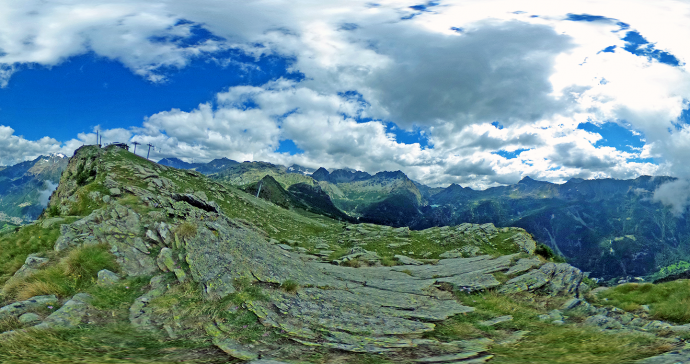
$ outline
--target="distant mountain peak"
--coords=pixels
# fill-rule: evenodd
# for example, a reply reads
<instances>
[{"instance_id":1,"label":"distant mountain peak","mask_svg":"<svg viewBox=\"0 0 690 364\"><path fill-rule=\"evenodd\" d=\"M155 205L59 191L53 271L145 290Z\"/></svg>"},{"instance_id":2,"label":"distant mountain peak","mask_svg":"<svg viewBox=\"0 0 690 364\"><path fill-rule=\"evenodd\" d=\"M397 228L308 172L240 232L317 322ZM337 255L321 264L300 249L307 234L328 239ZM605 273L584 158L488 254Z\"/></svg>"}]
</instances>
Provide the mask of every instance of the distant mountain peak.
<instances>
[{"instance_id":1,"label":"distant mountain peak","mask_svg":"<svg viewBox=\"0 0 690 364\"><path fill-rule=\"evenodd\" d=\"M542 183L547 183L549 182L535 180L528 176L524 176L518 183L519 184L528 184Z\"/></svg>"},{"instance_id":2,"label":"distant mountain peak","mask_svg":"<svg viewBox=\"0 0 690 364\"><path fill-rule=\"evenodd\" d=\"M316 171L312 168L305 167L297 164L294 164L287 168L287 172L290 173L301 173L305 175L310 175L312 174Z\"/></svg>"}]
</instances>

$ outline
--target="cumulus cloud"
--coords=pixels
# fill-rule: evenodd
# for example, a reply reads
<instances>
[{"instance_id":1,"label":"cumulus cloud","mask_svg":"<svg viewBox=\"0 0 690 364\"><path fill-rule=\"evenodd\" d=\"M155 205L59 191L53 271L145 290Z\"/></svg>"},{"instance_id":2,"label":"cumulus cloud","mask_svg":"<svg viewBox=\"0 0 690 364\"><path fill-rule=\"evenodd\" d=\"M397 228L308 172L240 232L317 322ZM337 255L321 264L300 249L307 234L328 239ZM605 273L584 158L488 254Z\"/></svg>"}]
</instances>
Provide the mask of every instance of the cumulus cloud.
<instances>
[{"instance_id":1,"label":"cumulus cloud","mask_svg":"<svg viewBox=\"0 0 690 364\"><path fill-rule=\"evenodd\" d=\"M442 4L425 13L409 8L413 3L385 0L374 8L365 1L296 2L265 0L246 2L177 1L147 2L120 0L71 1L68 5L31 0L5 5L0 17L0 85L28 64L56 65L72 56L89 52L121 62L136 74L153 82L165 82L167 69L184 67L197 58L222 62L223 50L236 49L255 57L271 54L289 59L289 70L304 76L300 81L272 80L262 85L232 86L193 110L169 109L148 115L141 125L102 131L105 141L135 141L156 146L151 158L170 157L205 160L221 157L329 167L353 167L371 172L400 169L415 179L434 185L462 184L480 188L515 182L524 176L561 182L575 176L585 178L632 178L642 174L665 174L690 177L690 168L684 160L690 151L690 128L677 120L690 101L690 78L685 65L675 67L627 52L618 21L626 22L658 48L671 53L682 61L690 60L690 49L683 42L690 34L687 23L690 4L667 0L653 2L612 0L605 2L574 1L566 3L532 0L519 3L507 0L473 0ZM0 163L6 164L50 152L68 153L96 138L94 133L83 133L65 142L47 137L33 142L16 135L10 127L0 127ZM614 121L644 135L646 143L639 151L630 152L598 144L602 136L576 128L582 122L602 123ZM390 122L405 130L423 130L428 145L399 142L389 128ZM588 13L616 20L579 23L567 15ZM290 139L303 153L293 155L278 152L281 142ZM216 36L197 38L199 29L207 29ZM614 45L614 52L600 52Z\"/></svg>"},{"instance_id":2,"label":"cumulus cloud","mask_svg":"<svg viewBox=\"0 0 690 364\"><path fill-rule=\"evenodd\" d=\"M57 189L58 185L57 183L54 183L50 181L45 181L44 187L45 189L39 191L39 204L45 208L48 204L50 197L55 190Z\"/></svg>"},{"instance_id":3,"label":"cumulus cloud","mask_svg":"<svg viewBox=\"0 0 690 364\"><path fill-rule=\"evenodd\" d=\"M57 65L69 57L90 52L121 62L135 73L154 82L165 81L165 76L159 71L163 68L183 68L193 57L222 50L225 46L216 39L207 39L189 44L184 41L192 37L194 28L197 24L180 21L181 17L169 13L161 3L144 3L132 1L98 1L62 3L48 3L36 0L5 3L0 18L0 86L6 87L11 75L23 65L38 64L49 66Z\"/></svg>"},{"instance_id":4,"label":"cumulus cloud","mask_svg":"<svg viewBox=\"0 0 690 364\"><path fill-rule=\"evenodd\" d=\"M652 199L655 202L659 202L666 206L670 207L671 211L677 216L680 216L684 214L690 202L690 182L685 179L681 179L666 183L658 187L654 192Z\"/></svg>"}]
</instances>

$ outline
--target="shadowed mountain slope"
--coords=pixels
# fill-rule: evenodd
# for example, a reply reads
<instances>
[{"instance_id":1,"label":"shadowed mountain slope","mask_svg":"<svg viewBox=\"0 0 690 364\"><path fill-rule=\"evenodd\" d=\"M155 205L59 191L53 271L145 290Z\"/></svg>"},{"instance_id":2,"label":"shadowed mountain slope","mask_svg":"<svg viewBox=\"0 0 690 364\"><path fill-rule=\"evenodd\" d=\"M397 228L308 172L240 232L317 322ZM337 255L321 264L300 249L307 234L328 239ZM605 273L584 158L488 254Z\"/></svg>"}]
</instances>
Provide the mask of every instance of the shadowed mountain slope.
<instances>
[{"instance_id":1,"label":"shadowed mountain slope","mask_svg":"<svg viewBox=\"0 0 690 364\"><path fill-rule=\"evenodd\" d=\"M492 224L465 224L414 231L372 224L350 224L276 205L196 172L161 166L119 148L80 147L65 170L45 212L37 222L0 235L0 363L67 363L79 362L148 363L378 363L382 364L445 363L626 363L681 347L685 320L663 322L641 311L632 321L632 313L602 305L590 293L591 284L580 269L536 254L540 251L528 233L519 228L497 228ZM287 196L280 183L269 177L264 179L277 201Z\"/></svg>"},{"instance_id":2,"label":"shadowed mountain slope","mask_svg":"<svg viewBox=\"0 0 690 364\"><path fill-rule=\"evenodd\" d=\"M32 221L37 218L47 203L48 197L59 181L61 173L67 165L68 158L58 155L42 156L30 161L26 161L0 170L0 225L4 222L11 222L16 225Z\"/></svg>"}]
</instances>

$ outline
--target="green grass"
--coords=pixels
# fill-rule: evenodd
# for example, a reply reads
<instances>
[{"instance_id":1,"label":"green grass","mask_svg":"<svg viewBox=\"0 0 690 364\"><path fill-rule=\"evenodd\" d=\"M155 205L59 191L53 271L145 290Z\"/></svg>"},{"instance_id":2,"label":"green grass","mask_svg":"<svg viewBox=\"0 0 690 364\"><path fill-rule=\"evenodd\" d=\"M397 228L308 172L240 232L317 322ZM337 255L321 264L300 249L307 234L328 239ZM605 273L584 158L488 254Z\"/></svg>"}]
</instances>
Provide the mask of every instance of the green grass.
<instances>
[{"instance_id":1,"label":"green grass","mask_svg":"<svg viewBox=\"0 0 690 364\"><path fill-rule=\"evenodd\" d=\"M631 283L617 286L599 293L597 303L616 306L627 311L632 311L639 310L642 305L648 305L651 310L650 314L656 319L669 321L682 324L690 323L690 280L679 280L657 284L646 283L640 284Z\"/></svg>"},{"instance_id":2,"label":"green grass","mask_svg":"<svg viewBox=\"0 0 690 364\"><path fill-rule=\"evenodd\" d=\"M94 299L91 303L95 308L102 310L113 310L124 309L128 310L134 300L143 294L142 289L150 282L150 277L145 276L143 277L135 277L122 280L115 284L106 286L94 285L88 288L86 292L92 295Z\"/></svg>"},{"instance_id":3,"label":"green grass","mask_svg":"<svg viewBox=\"0 0 690 364\"><path fill-rule=\"evenodd\" d=\"M117 272L118 266L107 245L93 245L73 249L57 263L26 277L16 277L9 280L3 288L3 299L8 300L24 300L36 296L54 294L59 297L64 298L85 290L95 284L98 271L105 269Z\"/></svg>"},{"instance_id":4,"label":"green grass","mask_svg":"<svg viewBox=\"0 0 690 364\"><path fill-rule=\"evenodd\" d=\"M68 330L34 330L18 334L4 341L0 348L0 362L8 364L33 364L37 363L68 364L78 363L101 364L150 363L163 364L184 362L189 363L231 363L240 361L234 361L206 340L199 341L181 340L167 340L159 334L134 330L129 324L114 323L101 327L92 326Z\"/></svg>"},{"instance_id":5,"label":"green grass","mask_svg":"<svg viewBox=\"0 0 690 364\"><path fill-rule=\"evenodd\" d=\"M6 232L0 235L0 284L4 283L15 272L23 265L28 255L35 253L47 253L46 256L52 254L54 245L60 233L60 224L54 224L48 228L43 228L39 222L21 227L19 230ZM70 223L77 218L66 218L63 223Z\"/></svg>"},{"instance_id":6,"label":"green grass","mask_svg":"<svg viewBox=\"0 0 690 364\"><path fill-rule=\"evenodd\" d=\"M444 341L462 340L483 337L492 339L498 342L517 330L530 331L523 339L513 344L495 344L488 350L496 356L491 363L527 364L576 363L628 363L641 358L652 356L672 349L666 341L652 337L634 334L608 333L574 324L568 324L560 326L538 320L537 316L560 306L564 299L556 299L525 293L509 296L505 296L492 292L477 294L458 294L458 299L464 304L475 308L474 312L458 315L438 324L434 331L425 335ZM512 315L514 320L500 323L492 327L482 326L478 322L503 315Z\"/></svg>"},{"instance_id":7,"label":"green grass","mask_svg":"<svg viewBox=\"0 0 690 364\"><path fill-rule=\"evenodd\" d=\"M299 283L293 280L287 280L283 282L282 281L281 287L284 291L289 293L293 293L298 291L300 287Z\"/></svg>"},{"instance_id":8,"label":"green grass","mask_svg":"<svg viewBox=\"0 0 690 364\"><path fill-rule=\"evenodd\" d=\"M162 316L170 316L170 312L174 312L175 320L190 333L195 331L202 334L203 324L210 322L216 322L223 331L231 337L243 343L251 343L257 340L267 341L280 339L282 336L276 333L273 329L263 326L252 312L244 308L244 304L251 301L267 299L260 287L245 280L238 280L233 283L237 291L220 300L213 301L204 299L198 285L190 282L173 286L163 295L152 300L150 304L156 314Z\"/></svg>"}]
</instances>

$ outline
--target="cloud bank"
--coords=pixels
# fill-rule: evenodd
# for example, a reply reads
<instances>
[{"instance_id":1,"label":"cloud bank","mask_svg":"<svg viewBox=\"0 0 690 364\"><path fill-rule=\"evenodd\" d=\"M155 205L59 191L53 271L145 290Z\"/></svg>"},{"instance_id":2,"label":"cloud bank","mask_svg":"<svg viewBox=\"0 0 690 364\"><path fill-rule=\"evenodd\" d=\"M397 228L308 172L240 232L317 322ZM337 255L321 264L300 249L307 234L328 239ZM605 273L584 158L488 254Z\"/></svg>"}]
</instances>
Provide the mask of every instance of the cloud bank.
<instances>
[{"instance_id":1,"label":"cloud bank","mask_svg":"<svg viewBox=\"0 0 690 364\"><path fill-rule=\"evenodd\" d=\"M74 56L90 52L119 62L144 79L164 85L169 81L169 70L184 68L194 60L229 63L228 49L253 57L272 55L288 59L289 72L300 75L298 79L274 79L265 83L229 87L193 110L170 109L142 116L142 124L102 131L115 138L157 145L152 158L175 157L200 161L223 157L316 167L349 167L373 172L399 169L423 183L442 186L454 183L479 188L515 182L524 177L561 182L570 178L629 178L656 173L690 178L690 166L684 161L690 148L690 130L682 115L689 107L690 83L685 62L690 58L688 18L690 4L679 1L608 1L604 3L528 1L519 3L499 0L428 3L422 7L410 2L312 1L193 2L73 1L68 4L31 1L5 5L0 17L0 84L12 83L12 75L33 64L55 66ZM96 136L85 132L66 142L47 138L31 141L15 135L10 126L0 127L0 163L6 164L50 152L68 153ZM633 148L581 126L586 123L599 127L613 122L638 139L641 146ZM299 152L281 152L281 145L292 142ZM631 31L647 41L631 46ZM406 140L402 135L415 135L414 141ZM666 201L661 190L658 201Z\"/></svg>"}]
</instances>

